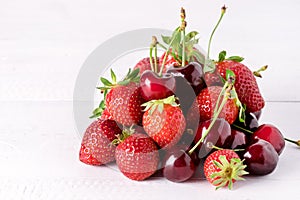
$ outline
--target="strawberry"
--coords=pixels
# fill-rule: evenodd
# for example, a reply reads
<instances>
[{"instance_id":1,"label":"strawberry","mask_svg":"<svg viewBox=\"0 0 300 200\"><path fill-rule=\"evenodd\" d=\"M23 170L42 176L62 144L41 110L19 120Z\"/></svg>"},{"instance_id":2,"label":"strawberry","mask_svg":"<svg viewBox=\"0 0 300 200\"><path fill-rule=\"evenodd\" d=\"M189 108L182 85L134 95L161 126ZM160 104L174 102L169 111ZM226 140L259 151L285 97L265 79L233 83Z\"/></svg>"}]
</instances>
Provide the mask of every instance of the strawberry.
<instances>
[{"instance_id":1,"label":"strawberry","mask_svg":"<svg viewBox=\"0 0 300 200\"><path fill-rule=\"evenodd\" d=\"M140 94L139 79L139 68L131 72L130 68L125 78L121 81L117 82L116 77L113 71L111 70L112 83L105 78L101 77L101 82L105 85L97 89L101 89L104 94L104 102L105 108L101 110L107 109L107 111L110 115L112 119L121 124L126 126L130 126L136 124L140 122L142 118L142 112L141 105L143 102L142 98Z\"/></svg>"},{"instance_id":2,"label":"strawberry","mask_svg":"<svg viewBox=\"0 0 300 200\"><path fill-rule=\"evenodd\" d=\"M214 113L215 106L219 96L222 90L222 87L218 86L209 86L211 87L204 88L199 94L193 103L188 115L190 116L189 119L193 120L193 115L200 113L200 120L203 121L209 120L213 117ZM234 100L229 98L223 108L220 114L219 115L220 118L224 118L230 124L232 124L236 119L238 115L239 111L239 109Z\"/></svg>"},{"instance_id":3,"label":"strawberry","mask_svg":"<svg viewBox=\"0 0 300 200\"><path fill-rule=\"evenodd\" d=\"M122 124L126 126L130 126L134 124L136 124L140 122L142 118L142 114L141 105L143 100L140 94L140 89L138 84L134 83L130 83L127 85L120 85L116 86L109 91L106 97L106 106L113 119Z\"/></svg>"},{"instance_id":4,"label":"strawberry","mask_svg":"<svg viewBox=\"0 0 300 200\"><path fill-rule=\"evenodd\" d=\"M243 161L239 158L238 154L233 151L233 150L226 149L222 149L214 152L207 157L204 163L204 173L207 180L214 185L217 189L221 187L228 186L229 189L232 189L232 186L235 181L239 180L243 180L245 179L241 177L249 173L244 170L246 167L246 165L243 165Z\"/></svg>"},{"instance_id":5,"label":"strawberry","mask_svg":"<svg viewBox=\"0 0 300 200\"><path fill-rule=\"evenodd\" d=\"M216 68L222 77L225 78L226 72L227 68L228 69L232 70L235 74L236 76L236 80L234 85L236 89L236 91L241 102L246 105L246 110L249 112L255 112L260 110L264 107L265 103L263 98L261 94L260 93L255 77L250 69L244 65L242 63L230 60L224 60L224 61L216 63Z\"/></svg>"},{"instance_id":6,"label":"strawberry","mask_svg":"<svg viewBox=\"0 0 300 200\"><path fill-rule=\"evenodd\" d=\"M159 160L159 155L157 147L155 143L151 138L144 134L138 133L133 133L117 146L115 153L116 162L118 167L123 174L130 179L140 181L145 179L149 177L156 172L158 166Z\"/></svg>"},{"instance_id":7,"label":"strawberry","mask_svg":"<svg viewBox=\"0 0 300 200\"><path fill-rule=\"evenodd\" d=\"M107 109L104 109L100 118L100 119L104 120L108 119L112 119L112 117L110 113L109 113Z\"/></svg>"},{"instance_id":8,"label":"strawberry","mask_svg":"<svg viewBox=\"0 0 300 200\"><path fill-rule=\"evenodd\" d=\"M185 129L186 124L184 116L182 111L179 106L176 102L174 95L164 99L158 100L152 100L142 105L142 106L146 106L144 115L143 116L143 125L144 129L149 136L162 148L169 148L176 144L180 139Z\"/></svg>"},{"instance_id":9,"label":"strawberry","mask_svg":"<svg viewBox=\"0 0 300 200\"><path fill-rule=\"evenodd\" d=\"M80 161L87 164L92 165L102 165L114 161L115 145L110 143L115 139L117 135L122 133L122 130L118 126L116 122L112 120L104 120L98 119L90 124L90 125L86 130L83 137L80 150L79 157Z\"/></svg>"},{"instance_id":10,"label":"strawberry","mask_svg":"<svg viewBox=\"0 0 300 200\"><path fill-rule=\"evenodd\" d=\"M140 76L144 71L149 70L151 70L150 58L148 57L142 59L134 66L134 70L135 69L139 68L140 71L139 72ZM159 59L157 60L158 70L160 70L161 63ZM163 72L165 72L166 71L164 67ZM154 59L152 59L153 61L154 64Z\"/></svg>"}]
</instances>

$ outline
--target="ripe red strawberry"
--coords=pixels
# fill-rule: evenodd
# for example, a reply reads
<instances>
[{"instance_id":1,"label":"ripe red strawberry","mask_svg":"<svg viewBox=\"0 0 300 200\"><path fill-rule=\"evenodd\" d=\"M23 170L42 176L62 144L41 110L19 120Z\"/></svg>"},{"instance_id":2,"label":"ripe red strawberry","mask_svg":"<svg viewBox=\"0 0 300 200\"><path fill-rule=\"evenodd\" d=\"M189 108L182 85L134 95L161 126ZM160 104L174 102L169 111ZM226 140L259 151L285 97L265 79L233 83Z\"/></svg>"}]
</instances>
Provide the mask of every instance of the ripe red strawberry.
<instances>
[{"instance_id":1,"label":"ripe red strawberry","mask_svg":"<svg viewBox=\"0 0 300 200\"><path fill-rule=\"evenodd\" d=\"M199 112L200 116L200 121L204 121L209 120L213 117L214 113L215 106L219 96L222 90L222 87L218 86L212 86L206 88L201 91L195 100L189 112L189 116L188 120L193 120L193 115L195 115L194 113L198 114ZM234 100L235 99L228 99L221 112L219 115L219 118L224 118L230 124L232 124L236 119L238 115L239 109ZM194 110L197 109L198 107L198 110Z\"/></svg>"},{"instance_id":2,"label":"ripe red strawberry","mask_svg":"<svg viewBox=\"0 0 300 200\"><path fill-rule=\"evenodd\" d=\"M110 143L115 139L116 139L116 135L121 134L122 130L118 126L116 122L112 120L102 120L100 119L93 122L86 130L82 140L79 156L80 161L90 165L102 165L114 161L115 145Z\"/></svg>"},{"instance_id":3,"label":"ripe red strawberry","mask_svg":"<svg viewBox=\"0 0 300 200\"><path fill-rule=\"evenodd\" d=\"M239 180L243 180L245 179L241 177L249 173L244 170L246 167L246 165L243 165L243 161L241 161L238 155L232 150L227 149L223 149L214 152L207 157L204 163L204 173L207 180L214 185L217 189L221 187L228 186L229 189L232 189L232 186L234 182Z\"/></svg>"},{"instance_id":4,"label":"ripe red strawberry","mask_svg":"<svg viewBox=\"0 0 300 200\"><path fill-rule=\"evenodd\" d=\"M130 83L127 85L119 85L114 87L110 90L106 96L106 101L105 101L108 111L111 115L114 120L126 126L130 126L134 124L136 124L140 122L142 118L142 112L141 105L143 101L140 92L139 84L134 83Z\"/></svg>"},{"instance_id":5,"label":"ripe red strawberry","mask_svg":"<svg viewBox=\"0 0 300 200\"><path fill-rule=\"evenodd\" d=\"M186 124L184 116L182 111L178 104L175 103L176 100L174 96L167 97L169 98L158 100L152 100L142 105L147 107L145 109L146 111L143 116L143 126L147 134L162 148L169 148L176 144L180 139L185 129Z\"/></svg>"},{"instance_id":6,"label":"ripe red strawberry","mask_svg":"<svg viewBox=\"0 0 300 200\"><path fill-rule=\"evenodd\" d=\"M111 74L112 82L111 82L105 78L101 77L101 82L105 85L101 87L97 87L104 93L104 100L100 103L99 108L101 112L105 110L109 113L112 119L121 124L126 126L130 126L136 124L140 122L142 118L142 113L141 104L144 102L140 94L140 88L138 83L140 78L138 74L139 74L139 69L133 70L133 72L130 68L125 78L121 81L117 82L115 73L111 69ZM98 115L97 108L94 112Z\"/></svg>"},{"instance_id":7,"label":"ripe red strawberry","mask_svg":"<svg viewBox=\"0 0 300 200\"><path fill-rule=\"evenodd\" d=\"M141 75L144 71L149 70L151 70L150 58L148 57L141 59L134 67L134 69L138 69L138 68L140 69L139 74ZM159 58L157 60L158 70L159 72L161 64ZM167 71L164 68L163 72ZM153 65L154 63L154 57L153 59Z\"/></svg>"},{"instance_id":8,"label":"ripe red strawberry","mask_svg":"<svg viewBox=\"0 0 300 200\"><path fill-rule=\"evenodd\" d=\"M159 160L159 156L157 147L155 143L151 138L144 134L134 133L128 137L122 142L117 146L115 153L116 162L118 167L123 174L127 177L133 180L137 180L138 181L143 180L149 177L156 172L158 165Z\"/></svg>"},{"instance_id":9,"label":"ripe red strawberry","mask_svg":"<svg viewBox=\"0 0 300 200\"><path fill-rule=\"evenodd\" d=\"M265 103L263 98L261 94L260 93L255 77L250 69L244 65L242 63L231 60L223 60L225 61L217 62L216 64L216 68L222 77L225 78L226 76L226 70L229 69L233 71L235 73L236 77L235 83L234 85L236 89L236 91L241 102L246 105L246 110L249 112L255 112L260 110L264 107Z\"/></svg>"},{"instance_id":10,"label":"ripe red strawberry","mask_svg":"<svg viewBox=\"0 0 300 200\"><path fill-rule=\"evenodd\" d=\"M180 60L176 60L171 54L170 52L167 56L165 63L165 69L167 69L171 67L176 67L181 66L181 62ZM160 58L159 61L160 66L162 65L165 55L168 52L164 52ZM170 51L172 51L171 49Z\"/></svg>"},{"instance_id":11,"label":"ripe red strawberry","mask_svg":"<svg viewBox=\"0 0 300 200\"><path fill-rule=\"evenodd\" d=\"M105 108L102 113L100 119L104 120L108 119L112 119L112 116L111 115L106 108Z\"/></svg>"}]
</instances>

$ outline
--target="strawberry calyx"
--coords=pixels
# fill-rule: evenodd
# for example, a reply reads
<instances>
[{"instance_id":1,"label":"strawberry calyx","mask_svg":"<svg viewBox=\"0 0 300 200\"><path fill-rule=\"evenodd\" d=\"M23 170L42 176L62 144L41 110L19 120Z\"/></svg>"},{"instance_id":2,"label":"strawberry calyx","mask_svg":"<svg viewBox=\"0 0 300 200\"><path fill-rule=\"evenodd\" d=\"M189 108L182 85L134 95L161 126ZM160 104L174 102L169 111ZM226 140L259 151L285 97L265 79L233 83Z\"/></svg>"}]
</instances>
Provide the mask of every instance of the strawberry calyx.
<instances>
[{"instance_id":1,"label":"strawberry calyx","mask_svg":"<svg viewBox=\"0 0 300 200\"><path fill-rule=\"evenodd\" d=\"M128 129L128 127L124 127L122 131L122 134L118 134L116 137L116 139L114 139L111 143L111 144L116 146L121 143L127 138L135 132L135 128L134 130L133 126L129 127Z\"/></svg>"},{"instance_id":2,"label":"strawberry calyx","mask_svg":"<svg viewBox=\"0 0 300 200\"><path fill-rule=\"evenodd\" d=\"M157 108L159 112L162 113L164 108L164 105L170 105L174 107L178 107L180 105L176 103L176 100L179 100L173 95L166 98L157 100L152 100L142 104L141 106L145 107L143 111L146 111L150 109L150 116Z\"/></svg>"},{"instance_id":3,"label":"strawberry calyx","mask_svg":"<svg viewBox=\"0 0 300 200\"><path fill-rule=\"evenodd\" d=\"M219 159L219 161L213 160L214 165L221 171L219 171L212 174L211 175L211 179L215 179L212 184L216 186L216 190L227 185L229 189L232 189L234 179L235 180L245 180L242 176L250 173L244 170L247 166L243 164L243 160L239 158L232 158L228 161L225 155L220 155L218 159Z\"/></svg>"},{"instance_id":4,"label":"strawberry calyx","mask_svg":"<svg viewBox=\"0 0 300 200\"><path fill-rule=\"evenodd\" d=\"M121 81L117 81L116 75L112 69L110 70L111 74L111 81L103 77L100 77L100 80L102 83L104 85L96 88L102 91L101 92L103 95L104 96L102 101L100 102L98 107L93 110L92 115L88 118L97 118L101 116L106 106L105 105L105 101L106 95L110 89L111 89L117 86L122 85L124 86L127 85L132 82L138 83L140 81L139 70L141 69L137 68L132 71L130 67L126 75Z\"/></svg>"}]
</instances>

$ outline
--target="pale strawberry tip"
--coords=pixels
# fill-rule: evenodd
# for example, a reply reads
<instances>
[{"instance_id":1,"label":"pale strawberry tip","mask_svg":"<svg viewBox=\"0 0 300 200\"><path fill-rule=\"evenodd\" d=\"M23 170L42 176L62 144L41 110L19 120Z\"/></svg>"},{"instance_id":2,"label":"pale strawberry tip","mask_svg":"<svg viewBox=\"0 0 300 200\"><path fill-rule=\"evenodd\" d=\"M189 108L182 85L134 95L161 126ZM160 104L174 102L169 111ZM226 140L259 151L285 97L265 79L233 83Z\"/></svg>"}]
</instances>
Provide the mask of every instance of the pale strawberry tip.
<instances>
[{"instance_id":1,"label":"pale strawberry tip","mask_svg":"<svg viewBox=\"0 0 300 200\"><path fill-rule=\"evenodd\" d=\"M219 157L220 162L213 160L214 165L219 169L221 170L212 174L211 174L210 178L211 178L215 180L211 183L216 186L216 190L220 188L228 185L228 188L231 190L233 186L233 181L245 180L242 176L250 173L244 170L246 167L246 165L244 165L242 160L238 158L231 158L229 162L226 157L227 156L221 155Z\"/></svg>"}]
</instances>

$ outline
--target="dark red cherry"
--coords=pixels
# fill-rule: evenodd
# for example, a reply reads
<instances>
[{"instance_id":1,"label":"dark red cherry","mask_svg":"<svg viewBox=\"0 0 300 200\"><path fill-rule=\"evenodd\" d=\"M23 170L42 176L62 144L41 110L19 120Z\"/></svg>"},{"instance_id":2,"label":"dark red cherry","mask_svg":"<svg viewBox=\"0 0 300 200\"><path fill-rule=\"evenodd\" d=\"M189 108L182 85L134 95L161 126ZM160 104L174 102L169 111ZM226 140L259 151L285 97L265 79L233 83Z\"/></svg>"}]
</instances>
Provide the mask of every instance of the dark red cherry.
<instances>
[{"instance_id":1,"label":"dark red cherry","mask_svg":"<svg viewBox=\"0 0 300 200\"><path fill-rule=\"evenodd\" d=\"M206 137L203 142L203 143L198 146L199 150L199 158L202 158L208 155L208 153L212 150L211 145L211 144L218 147L223 148L230 148L232 140L231 135L231 128L229 124L226 120L222 118L218 118L213 125L211 129ZM197 143L208 128L212 120L206 120L208 121L200 122L198 129L194 139L194 143Z\"/></svg>"},{"instance_id":2,"label":"dark red cherry","mask_svg":"<svg viewBox=\"0 0 300 200\"><path fill-rule=\"evenodd\" d=\"M174 147L166 153L164 161L163 176L165 177L169 180L173 182L183 182L191 178L195 172L196 166L193 160L194 156L190 155L183 149L179 147Z\"/></svg>"},{"instance_id":3,"label":"dark red cherry","mask_svg":"<svg viewBox=\"0 0 300 200\"><path fill-rule=\"evenodd\" d=\"M231 149L245 149L248 143L249 143L249 139L247 135L243 132L238 130L232 129L231 130L231 136L232 140Z\"/></svg>"},{"instance_id":4,"label":"dark red cherry","mask_svg":"<svg viewBox=\"0 0 300 200\"><path fill-rule=\"evenodd\" d=\"M258 110L260 111L253 112L253 114L256 118L258 121L260 119L262 112L262 110Z\"/></svg>"},{"instance_id":5,"label":"dark red cherry","mask_svg":"<svg viewBox=\"0 0 300 200\"><path fill-rule=\"evenodd\" d=\"M258 128L259 124L257 119L254 114L250 113L245 113L245 122L240 122L238 117L236 120L233 124L233 126L242 131L243 131L243 129L247 130L254 131Z\"/></svg>"},{"instance_id":6,"label":"dark red cherry","mask_svg":"<svg viewBox=\"0 0 300 200\"><path fill-rule=\"evenodd\" d=\"M247 165L246 169L250 174L255 175L266 175L272 172L273 172L277 165L278 161L279 158L277 153L273 146L268 142L264 140L260 139L255 139L252 144L247 147L242 157L246 160L243 162Z\"/></svg>"},{"instance_id":7,"label":"dark red cherry","mask_svg":"<svg viewBox=\"0 0 300 200\"><path fill-rule=\"evenodd\" d=\"M273 125L269 124L264 124L260 126L259 126L257 130L253 133L252 138L252 140L257 138L265 140L269 142L275 149L279 156L281 154L285 146L285 141L283 136L279 129Z\"/></svg>"},{"instance_id":8,"label":"dark red cherry","mask_svg":"<svg viewBox=\"0 0 300 200\"><path fill-rule=\"evenodd\" d=\"M173 75L169 73L163 73L162 76L159 76L154 72L150 70L145 70L147 71L144 71L140 78L140 80L141 94L144 100L148 101L156 99L161 99L165 98L174 94L176 85L175 84L175 79Z\"/></svg>"},{"instance_id":9,"label":"dark red cherry","mask_svg":"<svg viewBox=\"0 0 300 200\"><path fill-rule=\"evenodd\" d=\"M172 74L176 77L183 77L187 82L193 89L195 93L195 95L198 95L202 89L206 87L205 81L204 80L204 76L202 67L199 63L195 62L190 62L189 64L183 67L171 67L171 68L167 70L167 72Z\"/></svg>"}]
</instances>

